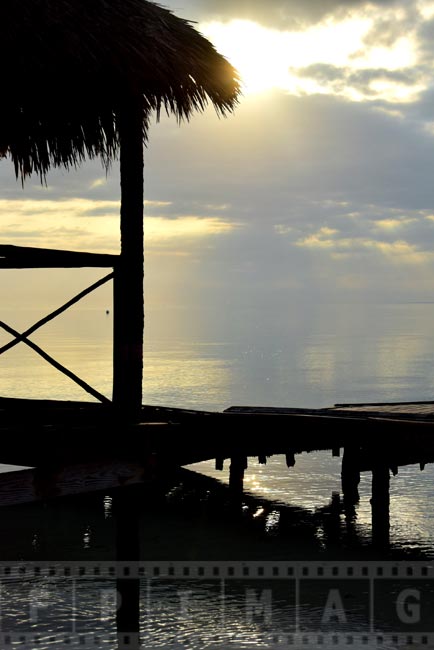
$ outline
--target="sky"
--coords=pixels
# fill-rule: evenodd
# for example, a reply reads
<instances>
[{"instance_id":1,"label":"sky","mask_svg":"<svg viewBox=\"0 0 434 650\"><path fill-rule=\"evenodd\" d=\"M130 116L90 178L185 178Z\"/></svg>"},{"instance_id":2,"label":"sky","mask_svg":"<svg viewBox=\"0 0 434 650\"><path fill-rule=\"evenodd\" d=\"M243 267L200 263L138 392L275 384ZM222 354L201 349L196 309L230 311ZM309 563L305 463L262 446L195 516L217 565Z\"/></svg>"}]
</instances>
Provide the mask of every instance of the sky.
<instances>
[{"instance_id":1,"label":"sky","mask_svg":"<svg viewBox=\"0 0 434 650\"><path fill-rule=\"evenodd\" d=\"M163 4L190 21L237 67L243 80L243 94L234 115L220 119L211 108L180 127L174 118L153 119L145 156L145 297L147 314L166 308L184 310L207 308L229 313L238 308L272 310L276 305L310 301L434 301L434 2L427 0L304 0L168 0ZM107 175L100 161L87 162L77 172L54 170L47 175L47 186L41 186L37 176L28 179L23 190L9 160L0 161L0 230L2 243L106 252L119 251L119 168L115 163ZM0 291L1 304L16 308L27 291L29 300L54 305L82 287L85 279L81 272L69 281L64 274L41 274L5 272Z\"/></svg>"}]
</instances>

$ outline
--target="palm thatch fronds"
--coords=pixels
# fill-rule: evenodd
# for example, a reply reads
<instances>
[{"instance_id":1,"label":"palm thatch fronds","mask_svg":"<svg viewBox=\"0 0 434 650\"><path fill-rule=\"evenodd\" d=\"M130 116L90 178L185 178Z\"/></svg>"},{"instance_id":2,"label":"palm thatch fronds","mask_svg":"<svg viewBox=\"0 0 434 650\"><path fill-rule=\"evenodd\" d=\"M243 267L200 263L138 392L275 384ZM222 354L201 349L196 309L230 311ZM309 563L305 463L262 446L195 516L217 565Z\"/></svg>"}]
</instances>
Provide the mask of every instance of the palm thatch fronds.
<instances>
[{"instance_id":1,"label":"palm thatch fronds","mask_svg":"<svg viewBox=\"0 0 434 650\"><path fill-rule=\"evenodd\" d=\"M43 178L51 166L75 166L85 158L101 156L107 164L116 157L119 145L119 125L123 117L127 118L132 103L140 104L143 111L143 138L146 139L150 112L165 110L180 119L188 119L193 111L202 110L210 101L221 115L232 110L236 104L239 88L236 71L190 23L177 17L168 10L147 0L4 0L0 5L0 58L2 62L0 116L0 157L11 155L17 175L23 177L36 171Z\"/></svg>"}]
</instances>

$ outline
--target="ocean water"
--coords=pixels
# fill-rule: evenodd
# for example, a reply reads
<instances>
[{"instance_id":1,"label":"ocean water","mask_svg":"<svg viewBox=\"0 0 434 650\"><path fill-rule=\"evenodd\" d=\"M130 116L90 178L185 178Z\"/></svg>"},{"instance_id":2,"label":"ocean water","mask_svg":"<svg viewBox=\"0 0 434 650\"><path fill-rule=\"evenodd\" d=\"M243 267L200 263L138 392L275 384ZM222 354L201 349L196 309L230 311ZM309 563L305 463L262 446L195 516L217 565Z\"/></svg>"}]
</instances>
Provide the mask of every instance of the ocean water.
<instances>
[{"instance_id":1,"label":"ocean water","mask_svg":"<svg viewBox=\"0 0 434 650\"><path fill-rule=\"evenodd\" d=\"M166 309L147 314L144 371L144 403L219 411L233 405L321 407L344 402L434 400L434 304L312 305L302 303L283 307L276 313L240 312L229 316L200 310L190 313ZM176 478L156 496L143 491L139 514L142 559L165 563L218 563L281 562L363 562L423 559L429 566L434 558L434 465L402 467L391 481L391 546L378 557L372 548L369 474L361 475L360 502L353 513L346 512L340 494L340 460L327 453L297 455L295 468L288 469L282 457L272 457L265 466L250 458L245 478L245 496L237 519L228 507L228 467L218 473L211 462L190 467L195 473ZM246 592L252 596L252 587L213 579L188 582L184 573L177 579L141 581L142 631L148 647L226 648L279 645L288 640L288 595L277 594L278 607L271 625L264 625L260 615L245 619ZM115 528L111 507L114 494L100 494L2 510L0 560L25 563L74 561L91 565L113 560ZM73 640L96 647L113 647L115 581L71 582L44 574L40 579L0 581L1 635L24 630L24 647L33 647L33 634L41 635L37 646L44 650L54 646L53 634L71 634L71 602L75 602ZM66 314L31 336L33 341L104 394L110 397L112 376L112 308L89 305ZM21 343L0 357L0 396L64 399L90 399L82 391ZM21 332L44 314L35 310L2 311L1 319ZM308 619L320 621L322 613L313 591L298 610L308 612ZM366 630L362 599L348 625L348 630ZM406 647L406 639L383 638L382 647ZM377 630L394 629L391 623L384 619ZM0 332L0 346L9 341L11 336ZM258 599L264 591L255 582Z\"/></svg>"},{"instance_id":2,"label":"ocean water","mask_svg":"<svg viewBox=\"0 0 434 650\"><path fill-rule=\"evenodd\" d=\"M162 309L147 315L145 328L144 403L221 410L235 404L312 407L321 407L346 402L432 400L434 396L434 304L388 304L314 305L303 303L280 308L280 312L264 313L255 310L226 315L208 310L185 311ZM71 310L33 334L33 341L104 394L110 397L112 377L112 316L104 307ZM1 356L0 395L62 399L88 399L81 390L39 358L33 351L21 344ZM4 309L0 319L18 330L23 330L45 314L44 310ZM0 346L12 338L0 329Z\"/></svg>"}]
</instances>

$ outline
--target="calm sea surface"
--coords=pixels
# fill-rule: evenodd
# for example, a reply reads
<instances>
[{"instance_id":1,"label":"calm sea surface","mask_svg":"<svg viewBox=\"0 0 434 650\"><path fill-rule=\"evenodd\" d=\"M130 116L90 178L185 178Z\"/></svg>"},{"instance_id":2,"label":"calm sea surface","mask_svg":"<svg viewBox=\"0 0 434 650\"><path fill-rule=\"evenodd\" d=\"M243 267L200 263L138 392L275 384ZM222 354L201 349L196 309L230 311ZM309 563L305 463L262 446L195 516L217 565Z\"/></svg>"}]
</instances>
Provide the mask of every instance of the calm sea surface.
<instances>
[{"instance_id":1,"label":"calm sea surface","mask_svg":"<svg viewBox=\"0 0 434 650\"><path fill-rule=\"evenodd\" d=\"M280 308L280 312L245 311L234 314L224 314L198 310L185 313L167 310L148 315L145 330L144 400L148 403L219 410L237 404L319 407L341 402L430 400L434 398L434 304L352 305L312 305L300 303ZM111 390L111 354L112 316L103 308L70 311L32 335L32 339L57 359L109 397ZM39 359L35 353L21 344L1 358L0 395L84 399L82 391ZM42 311L18 310L11 313L3 309L1 319L16 329L25 328L46 314ZM0 329L0 345L11 338Z\"/></svg>"},{"instance_id":2,"label":"calm sea surface","mask_svg":"<svg viewBox=\"0 0 434 650\"><path fill-rule=\"evenodd\" d=\"M434 400L434 304L352 305L316 305L296 304L266 314L254 311L229 315L218 313L173 313L168 310L149 314L146 325L144 401L149 404L219 410L235 405L318 407L344 402ZM376 557L371 546L370 475L362 475L359 505L350 517L340 498L340 459L325 453L297 455L295 468L287 469L283 458L272 457L264 467L251 459L245 482L246 493L241 518L234 521L227 504L227 470L218 473L210 462L190 467L200 474L182 475L151 499L145 491L139 513L143 558L164 561L316 561L341 560L368 561ZM148 603L141 631L147 635L147 648L269 647L261 621L244 617L245 593L244 585L228 585L223 598L219 581L188 583L171 580L142 583L142 602ZM0 550L5 560L27 562L43 560L109 561L113 556L112 494L4 509ZM3 631L33 628L41 636L38 648L54 647L50 635L70 629L70 602L74 601L84 622L89 611L101 640L91 647L112 647L113 618L110 602L115 584L90 582L72 595L70 582L46 578L5 582L1 590ZM31 337L50 354L108 397L111 391L112 315L100 307L71 311ZM427 465L422 473L417 465L403 468L391 480L391 547L381 559L424 558L428 563L434 560L434 465ZM93 400L22 344L0 357L0 396ZM21 331L45 314L36 312L4 310L1 319ZM272 633L287 634L287 612L283 603L273 619ZM306 595L305 607L311 620L321 620L321 608L312 596ZM348 629L364 629L364 611L361 604ZM405 647L405 643L385 641L382 647ZM31 603L39 602L39 615L29 608ZM0 331L0 346L11 339ZM101 615L101 597L105 604L105 617ZM226 638L216 639L223 629Z\"/></svg>"}]
</instances>

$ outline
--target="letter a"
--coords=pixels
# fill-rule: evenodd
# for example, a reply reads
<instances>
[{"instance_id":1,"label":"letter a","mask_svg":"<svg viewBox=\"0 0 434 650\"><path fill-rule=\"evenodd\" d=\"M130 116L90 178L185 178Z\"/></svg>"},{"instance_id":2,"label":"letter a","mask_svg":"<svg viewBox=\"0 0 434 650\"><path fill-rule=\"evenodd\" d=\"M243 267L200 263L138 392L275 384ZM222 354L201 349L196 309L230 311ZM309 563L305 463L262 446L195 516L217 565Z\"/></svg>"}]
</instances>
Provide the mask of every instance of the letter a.
<instances>
[{"instance_id":1,"label":"letter a","mask_svg":"<svg viewBox=\"0 0 434 650\"><path fill-rule=\"evenodd\" d=\"M346 623L347 620L339 590L337 589L331 589L329 592L326 604L324 610L321 622L322 624L326 624L331 621L335 621L341 623Z\"/></svg>"}]
</instances>

